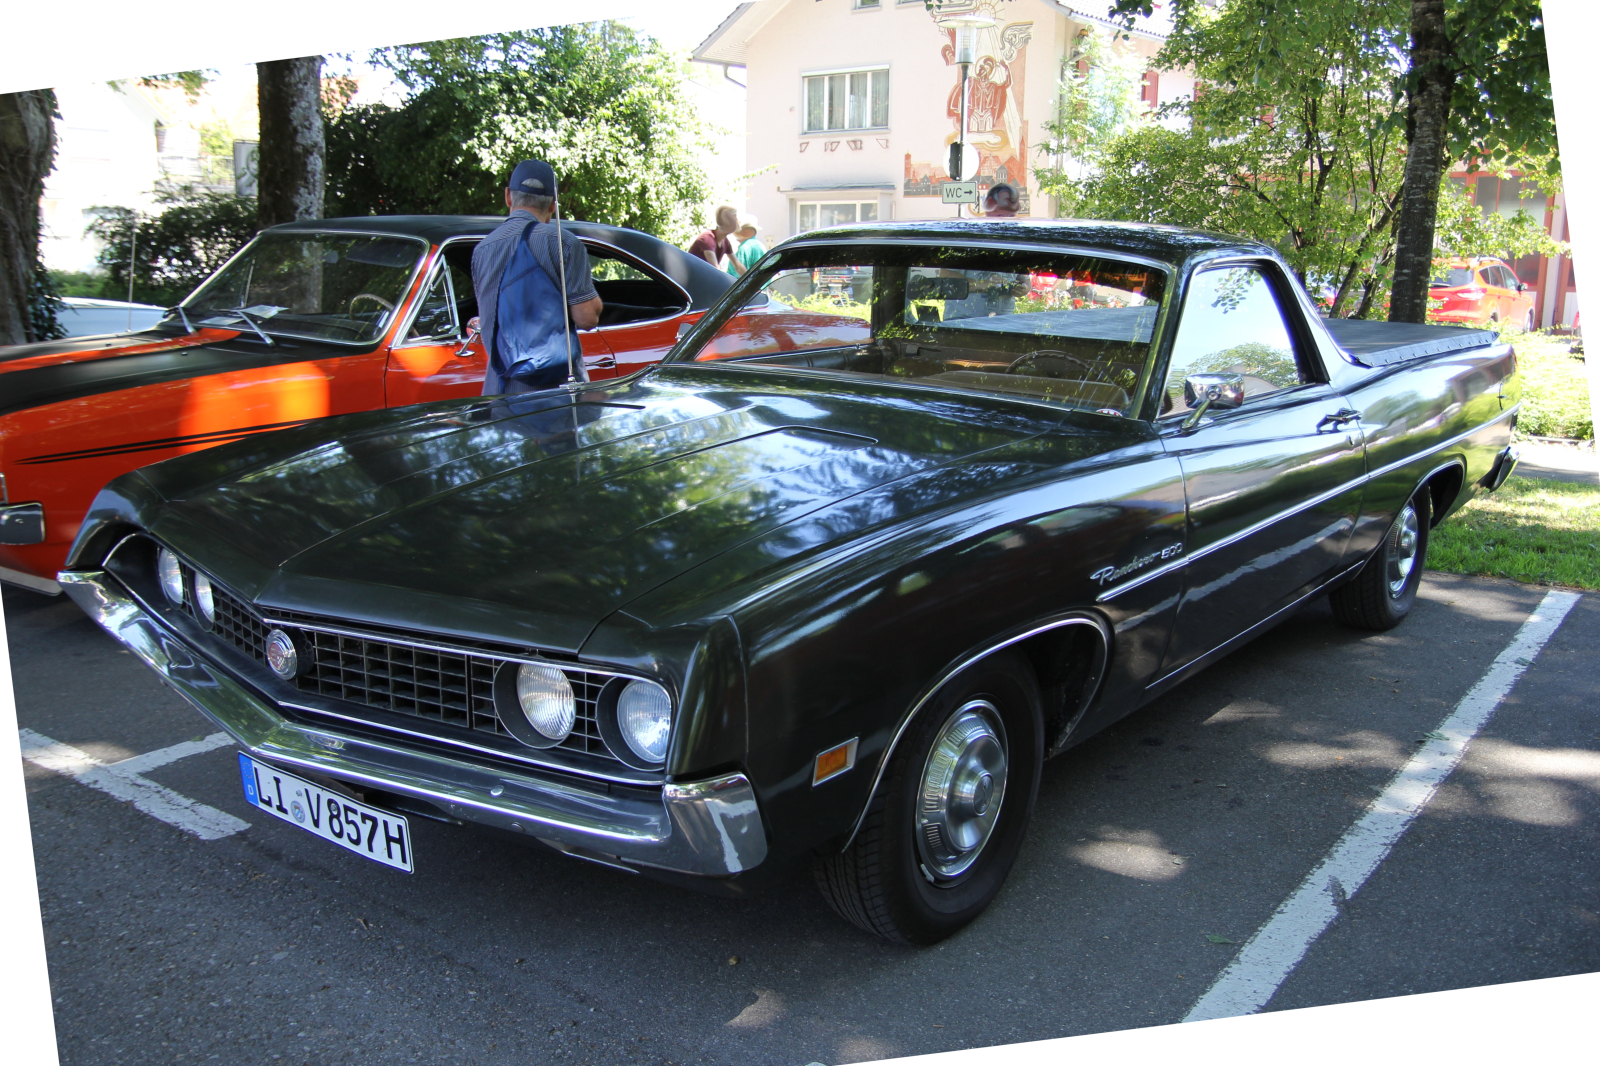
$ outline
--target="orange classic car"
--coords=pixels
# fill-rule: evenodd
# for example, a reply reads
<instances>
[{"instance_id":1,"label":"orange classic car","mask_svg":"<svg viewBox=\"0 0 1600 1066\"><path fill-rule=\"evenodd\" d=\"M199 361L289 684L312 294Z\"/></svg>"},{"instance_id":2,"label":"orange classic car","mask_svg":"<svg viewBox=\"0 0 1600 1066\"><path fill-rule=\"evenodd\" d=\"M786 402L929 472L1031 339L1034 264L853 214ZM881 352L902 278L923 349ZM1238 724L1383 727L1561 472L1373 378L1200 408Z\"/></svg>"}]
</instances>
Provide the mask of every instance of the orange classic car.
<instances>
[{"instance_id":1,"label":"orange classic car","mask_svg":"<svg viewBox=\"0 0 1600 1066\"><path fill-rule=\"evenodd\" d=\"M0 579L46 593L60 592L54 578L97 490L122 473L180 454L333 415L474 395L481 391L487 355L467 324L476 312L469 265L474 245L504 219L496 217L395 216L305 221L266 229L154 327L137 332L0 348ZM591 380L624 375L660 360L676 342L681 326L696 319L733 283L731 276L665 242L636 231L585 223L563 223L586 245L604 310L599 327L581 334L585 370Z\"/></svg>"}]
</instances>

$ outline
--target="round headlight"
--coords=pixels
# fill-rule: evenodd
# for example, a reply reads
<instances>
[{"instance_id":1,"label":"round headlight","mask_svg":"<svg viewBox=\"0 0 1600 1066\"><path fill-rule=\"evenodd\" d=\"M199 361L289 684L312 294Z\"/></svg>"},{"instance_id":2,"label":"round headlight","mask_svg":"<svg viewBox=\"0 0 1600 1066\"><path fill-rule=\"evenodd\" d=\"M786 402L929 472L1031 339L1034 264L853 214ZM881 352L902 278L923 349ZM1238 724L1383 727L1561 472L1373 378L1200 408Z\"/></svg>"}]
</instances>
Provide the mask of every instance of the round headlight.
<instances>
[{"instance_id":1,"label":"round headlight","mask_svg":"<svg viewBox=\"0 0 1600 1066\"><path fill-rule=\"evenodd\" d=\"M157 575L163 592L169 601L175 605L181 605L184 601L184 582L181 566L177 557L167 549L163 548L158 551L157 560Z\"/></svg>"},{"instance_id":2,"label":"round headlight","mask_svg":"<svg viewBox=\"0 0 1600 1066\"><path fill-rule=\"evenodd\" d=\"M644 681L633 681L626 686L618 697L617 718L619 729L624 740L637 757L648 763L661 763L665 758L670 738L671 718L671 701L667 692L659 685Z\"/></svg>"},{"instance_id":3,"label":"round headlight","mask_svg":"<svg viewBox=\"0 0 1600 1066\"><path fill-rule=\"evenodd\" d=\"M196 571L193 582L194 602L198 615L208 628L215 623L215 604L212 586L207 576Z\"/></svg>"},{"instance_id":4,"label":"round headlight","mask_svg":"<svg viewBox=\"0 0 1600 1066\"><path fill-rule=\"evenodd\" d=\"M518 667L516 677L516 694L519 707L530 725L542 736L554 742L564 740L571 732L575 723L576 709L573 691L565 674L557 668L540 664L524 663Z\"/></svg>"}]
</instances>

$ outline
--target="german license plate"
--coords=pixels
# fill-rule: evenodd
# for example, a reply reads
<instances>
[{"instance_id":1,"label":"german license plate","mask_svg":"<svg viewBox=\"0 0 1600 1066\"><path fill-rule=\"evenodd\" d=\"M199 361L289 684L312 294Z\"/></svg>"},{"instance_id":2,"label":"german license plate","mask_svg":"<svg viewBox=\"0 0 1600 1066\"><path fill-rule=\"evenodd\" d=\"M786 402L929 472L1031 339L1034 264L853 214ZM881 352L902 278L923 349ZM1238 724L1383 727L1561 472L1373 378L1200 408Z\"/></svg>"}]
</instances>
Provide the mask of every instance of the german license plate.
<instances>
[{"instance_id":1,"label":"german license plate","mask_svg":"<svg viewBox=\"0 0 1600 1066\"><path fill-rule=\"evenodd\" d=\"M402 816L363 804L240 753L239 760L245 795L252 804L278 818L362 856L408 873L413 872L413 859L408 821Z\"/></svg>"}]
</instances>

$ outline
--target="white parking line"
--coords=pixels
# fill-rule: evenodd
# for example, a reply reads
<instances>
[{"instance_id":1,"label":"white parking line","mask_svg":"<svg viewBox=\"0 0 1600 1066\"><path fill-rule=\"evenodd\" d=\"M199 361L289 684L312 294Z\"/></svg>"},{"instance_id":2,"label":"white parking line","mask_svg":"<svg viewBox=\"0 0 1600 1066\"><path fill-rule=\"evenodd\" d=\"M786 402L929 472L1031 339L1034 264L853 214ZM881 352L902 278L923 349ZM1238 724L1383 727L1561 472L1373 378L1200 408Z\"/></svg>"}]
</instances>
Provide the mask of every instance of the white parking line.
<instances>
[{"instance_id":1,"label":"white parking line","mask_svg":"<svg viewBox=\"0 0 1600 1066\"><path fill-rule=\"evenodd\" d=\"M1335 918L1343 901L1357 893L1461 759L1468 743L1484 725L1578 600L1579 594L1551 591L1477 683L1369 807L1365 815L1345 833L1322 862L1245 946L1183 1019L1188 1022L1250 1014L1264 1007Z\"/></svg>"},{"instance_id":2,"label":"white parking line","mask_svg":"<svg viewBox=\"0 0 1600 1066\"><path fill-rule=\"evenodd\" d=\"M108 764L79 749L25 728L19 730L22 757L41 767L69 777L118 799L153 817L205 840L221 839L249 828L249 824L220 810L188 798L164 786L143 778L140 774L186 757L232 744L226 733L216 733L199 741L186 742Z\"/></svg>"}]
</instances>

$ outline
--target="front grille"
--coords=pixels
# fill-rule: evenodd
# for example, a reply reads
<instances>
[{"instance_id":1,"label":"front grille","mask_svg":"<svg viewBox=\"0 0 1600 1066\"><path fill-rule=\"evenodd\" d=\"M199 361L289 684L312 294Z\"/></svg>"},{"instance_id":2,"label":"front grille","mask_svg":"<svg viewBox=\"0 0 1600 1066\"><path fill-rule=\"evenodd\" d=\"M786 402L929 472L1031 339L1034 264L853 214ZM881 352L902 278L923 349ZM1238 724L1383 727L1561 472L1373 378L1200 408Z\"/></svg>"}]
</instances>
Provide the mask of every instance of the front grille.
<instances>
[{"instance_id":1,"label":"front grille","mask_svg":"<svg viewBox=\"0 0 1600 1066\"><path fill-rule=\"evenodd\" d=\"M309 665L294 683L303 692L459 728L511 738L496 713L492 691L493 677L504 659L492 655L437 650L384 639L327 632L287 624L303 637L309 650ZM572 733L556 748L615 760L600 735L598 723L598 696L612 676L553 663L563 670L574 690L577 718ZM214 586L215 634L264 663L267 635L271 627L240 601Z\"/></svg>"}]
</instances>

